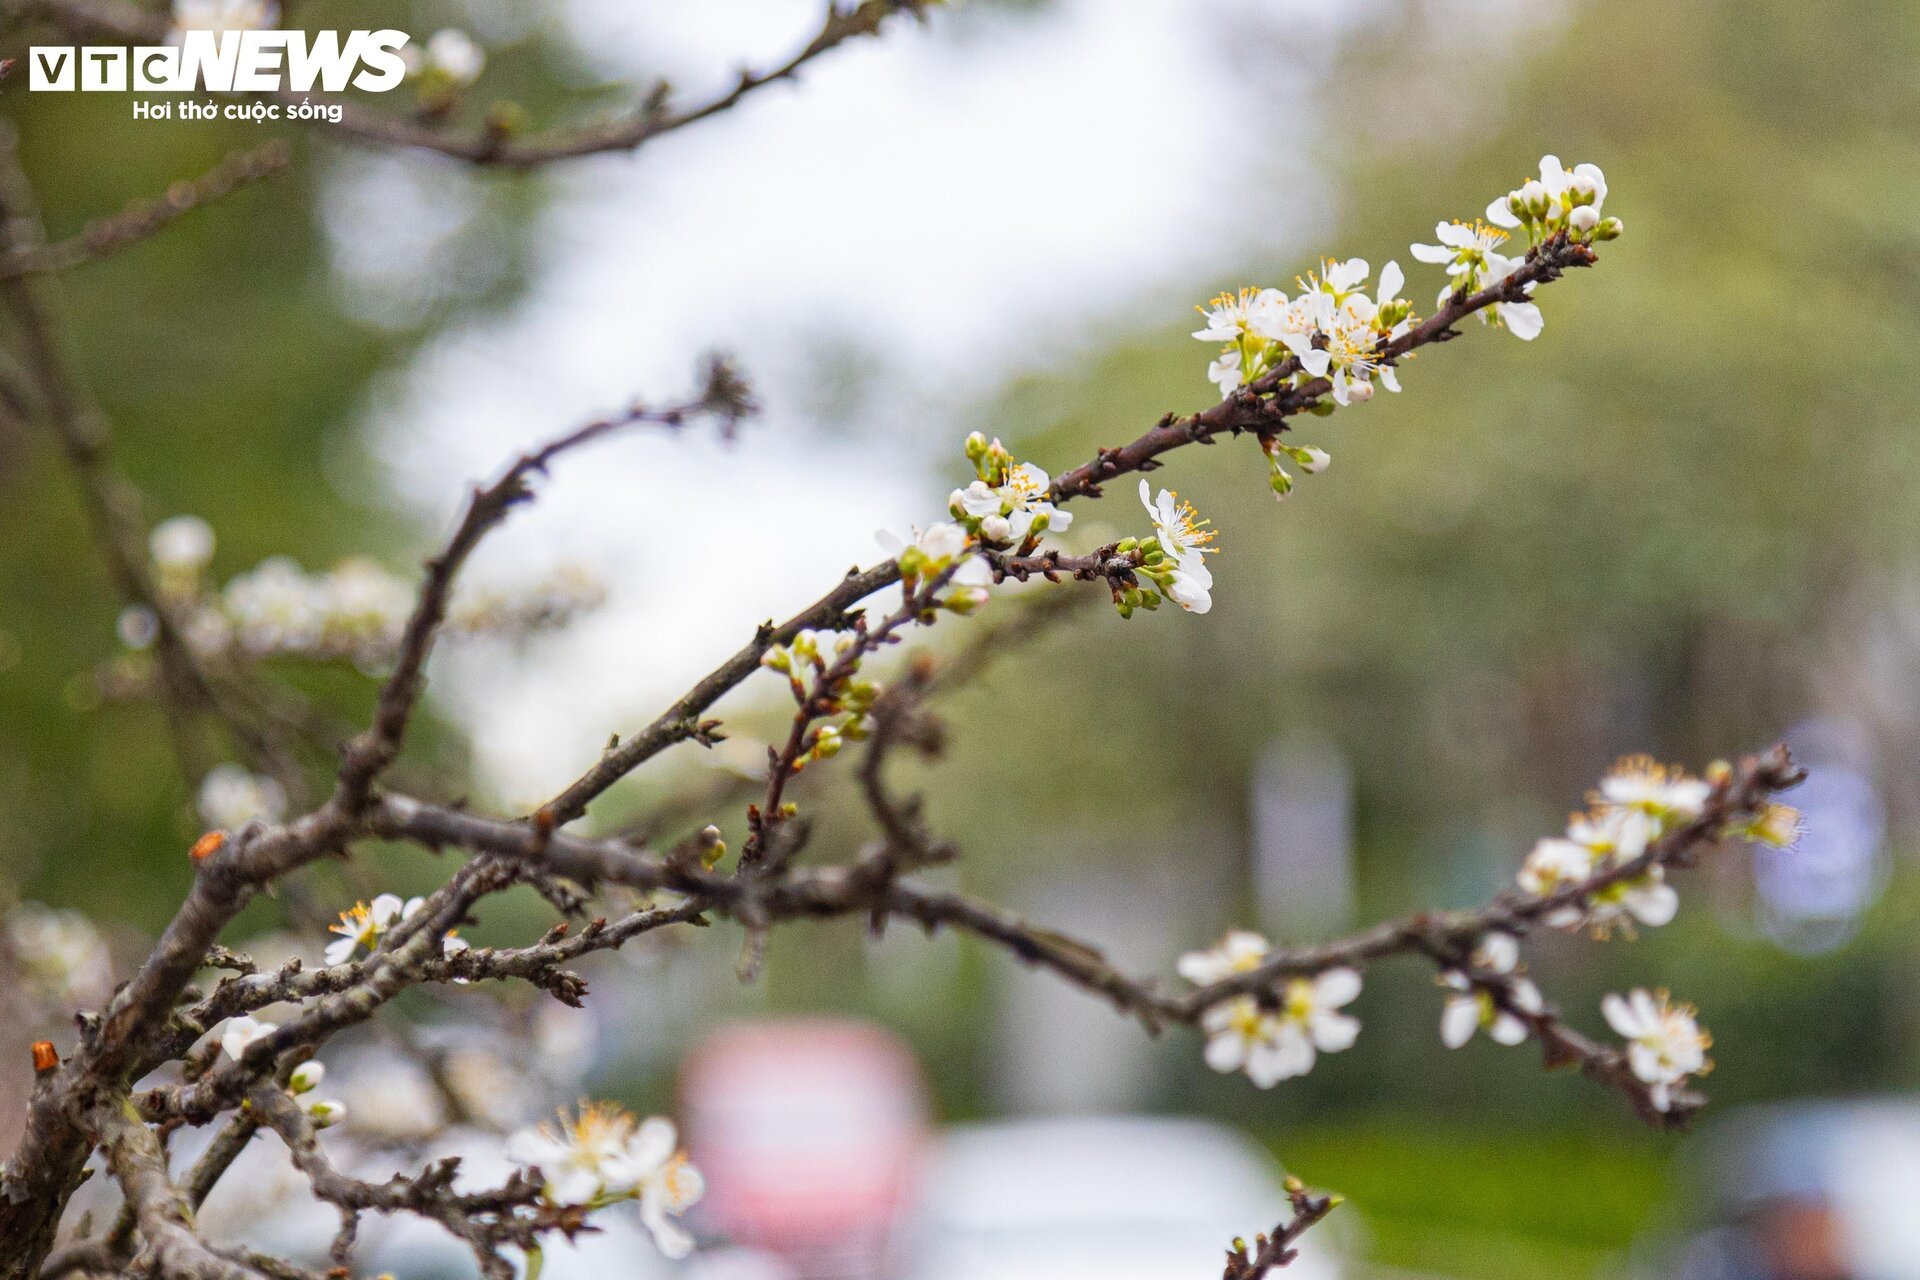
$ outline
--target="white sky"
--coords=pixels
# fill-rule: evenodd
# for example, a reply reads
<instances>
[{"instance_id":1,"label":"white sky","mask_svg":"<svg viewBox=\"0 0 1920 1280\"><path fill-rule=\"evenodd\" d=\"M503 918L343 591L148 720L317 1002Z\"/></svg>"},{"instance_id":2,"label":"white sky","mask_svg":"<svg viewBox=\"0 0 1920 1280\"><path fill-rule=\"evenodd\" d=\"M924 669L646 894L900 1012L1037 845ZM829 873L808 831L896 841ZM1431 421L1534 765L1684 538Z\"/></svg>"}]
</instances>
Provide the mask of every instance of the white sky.
<instances>
[{"instance_id":1,"label":"white sky","mask_svg":"<svg viewBox=\"0 0 1920 1280\"><path fill-rule=\"evenodd\" d=\"M944 494L965 469L956 449L976 404L1018 372L1068 364L1117 330L1163 322L1225 285L1243 264L1322 235L1309 150L1286 140L1320 138L1314 70L1339 33L1380 5L1289 0L1061 0L1039 12L949 11L828 54L795 86L768 88L741 109L626 155L577 163L556 174L524 301L503 315L441 333L370 411L371 429L403 501L444 523L470 479L490 475L515 451L640 394L663 400L685 391L701 351L729 349L753 378L768 411L736 447L626 436L563 462L539 501L484 548L474 573L500 580L572 560L594 569L613 593L605 610L519 659L468 654L443 670L441 697L474 731L481 775L509 801L538 799L581 771L614 730L631 731L768 616L785 616L820 594L846 566L875 560L874 530L941 518ZM323 214L351 301L399 317L449 275L448 236L474 217L469 177L455 166L417 158L353 154ZM796 47L819 20L818 0L574 1L567 21L597 73L636 81L664 71L689 101L720 87L743 61L763 65Z\"/></svg>"}]
</instances>

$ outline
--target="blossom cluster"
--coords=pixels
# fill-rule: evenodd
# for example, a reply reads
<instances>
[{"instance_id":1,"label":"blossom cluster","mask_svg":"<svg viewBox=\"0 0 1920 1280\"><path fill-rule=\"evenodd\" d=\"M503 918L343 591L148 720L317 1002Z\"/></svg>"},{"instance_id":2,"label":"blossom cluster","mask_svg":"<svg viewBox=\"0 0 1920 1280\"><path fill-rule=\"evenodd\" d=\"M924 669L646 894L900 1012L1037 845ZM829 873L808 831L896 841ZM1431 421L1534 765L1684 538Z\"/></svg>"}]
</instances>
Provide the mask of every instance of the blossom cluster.
<instances>
[{"instance_id":1,"label":"blossom cluster","mask_svg":"<svg viewBox=\"0 0 1920 1280\"><path fill-rule=\"evenodd\" d=\"M377 667L395 652L416 601L413 586L368 559L352 558L323 573L310 573L289 557L272 556L215 591L205 580L215 547L214 532L204 520L191 515L174 517L154 527L148 543L158 593L179 622L185 642L201 655L237 654L252 657L290 655L322 660L349 660L365 668ZM468 591L456 598L449 610L446 629L461 633L518 633L559 625L604 601L605 589L584 570L569 565L526 592ZM118 628L123 642L137 651L149 647L157 636L157 618L138 605L122 614Z\"/></svg>"},{"instance_id":2,"label":"blossom cluster","mask_svg":"<svg viewBox=\"0 0 1920 1280\"><path fill-rule=\"evenodd\" d=\"M1531 896L1544 897L1640 859L1650 844L1671 827L1698 818L1712 789L1709 783L1640 756L1623 760L1592 795L1592 808L1571 818L1565 836L1541 839L1526 858L1517 877L1520 887ZM1635 875L1617 879L1574 902L1547 913L1546 924L1562 927L1588 926L1603 937L1618 925L1663 926L1673 918L1679 905L1676 891L1666 881L1664 868L1656 862Z\"/></svg>"},{"instance_id":3,"label":"blossom cluster","mask_svg":"<svg viewBox=\"0 0 1920 1280\"><path fill-rule=\"evenodd\" d=\"M1366 259L1324 260L1320 270L1298 280L1294 295L1273 287L1246 287L1219 295L1200 309L1206 323L1193 337L1222 345L1207 374L1224 397L1249 387L1268 393L1326 379L1333 404L1343 406L1370 399L1377 385L1391 391L1400 390L1389 345L1409 332L1414 320L1410 304L1399 296L1405 276L1397 262L1389 260L1371 291ZM1409 247L1416 261L1445 267L1447 276L1436 305L1507 281L1528 259L1501 252L1513 231L1525 230L1527 252L1558 236L1582 244L1616 239L1625 229L1619 218L1602 215L1608 187L1600 167L1582 163L1569 170L1552 154L1541 158L1540 175L1489 204L1485 221L1438 223L1435 244L1415 243ZM1529 341L1542 331L1543 319L1529 280L1518 292L1529 296L1498 300L1478 312L1482 319ZM1288 456L1310 474L1326 465L1324 451L1281 445L1276 437L1266 440L1272 488L1284 498L1294 482L1282 463Z\"/></svg>"},{"instance_id":4,"label":"blossom cluster","mask_svg":"<svg viewBox=\"0 0 1920 1280\"><path fill-rule=\"evenodd\" d=\"M507 1140L507 1156L519 1166L538 1170L544 1179L543 1193L550 1203L596 1210L623 1201L638 1201L642 1219L663 1255L677 1260L690 1253L695 1240L675 1219L700 1199L704 1191L704 1179L678 1148L673 1122L658 1116L641 1121L617 1104L582 1102L571 1115L561 1113L558 1125L546 1124L516 1132Z\"/></svg>"},{"instance_id":5,"label":"blossom cluster","mask_svg":"<svg viewBox=\"0 0 1920 1280\"><path fill-rule=\"evenodd\" d=\"M997 438L990 441L980 432L971 432L964 444L966 456L975 468L977 478L966 486L952 491L948 508L956 523L986 547L1031 550L1046 531L1063 533L1071 527L1072 514L1049 501L1052 480L1045 470L1031 462L1018 462Z\"/></svg>"},{"instance_id":6,"label":"blossom cluster","mask_svg":"<svg viewBox=\"0 0 1920 1280\"><path fill-rule=\"evenodd\" d=\"M1234 995L1212 1006L1201 1017L1207 1040L1205 1060L1213 1070L1224 1073L1242 1071L1259 1087L1268 1088L1286 1079L1308 1074L1321 1052L1339 1052L1352 1046L1361 1028L1358 1019L1339 1011L1359 995L1362 983L1357 970L1335 966L1312 976L1292 976L1280 989L1277 1002L1254 995ZM1265 937L1249 931L1232 931L1213 949L1189 953L1177 962L1180 975L1202 988L1258 968L1271 949Z\"/></svg>"},{"instance_id":7,"label":"blossom cluster","mask_svg":"<svg viewBox=\"0 0 1920 1280\"><path fill-rule=\"evenodd\" d=\"M48 1008L64 1015L74 1007L99 1004L112 989L112 966L108 947L99 930L80 912L46 907L38 903L22 902L9 911L0 925L0 950L4 950L10 976Z\"/></svg>"},{"instance_id":8,"label":"blossom cluster","mask_svg":"<svg viewBox=\"0 0 1920 1280\"><path fill-rule=\"evenodd\" d=\"M795 766L836 755L847 740L862 740L868 735L871 709L881 690L879 683L858 677L858 658L843 669L842 659L854 652L861 638L854 632L801 630L788 645L773 645L761 658L761 666L785 675L796 703L803 708L810 708L827 721L811 729L805 755Z\"/></svg>"},{"instance_id":9,"label":"blossom cluster","mask_svg":"<svg viewBox=\"0 0 1920 1280\"><path fill-rule=\"evenodd\" d=\"M1538 176L1488 204L1486 219L1501 228L1526 230L1530 248L1562 233L1579 242L1613 240L1623 233L1624 227L1619 218L1602 215L1608 188L1604 175L1599 166L1584 162L1569 170L1551 153L1541 158Z\"/></svg>"}]
</instances>

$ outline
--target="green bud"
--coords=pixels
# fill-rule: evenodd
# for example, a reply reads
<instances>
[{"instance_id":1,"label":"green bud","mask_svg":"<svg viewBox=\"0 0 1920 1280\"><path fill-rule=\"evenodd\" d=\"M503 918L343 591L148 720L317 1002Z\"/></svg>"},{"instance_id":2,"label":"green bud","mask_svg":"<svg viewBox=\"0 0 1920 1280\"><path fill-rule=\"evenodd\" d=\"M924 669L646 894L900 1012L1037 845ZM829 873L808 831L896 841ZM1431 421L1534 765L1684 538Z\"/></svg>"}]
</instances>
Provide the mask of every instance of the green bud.
<instances>
[{"instance_id":1,"label":"green bud","mask_svg":"<svg viewBox=\"0 0 1920 1280\"><path fill-rule=\"evenodd\" d=\"M1336 403L1326 398L1318 401L1307 410L1315 416L1325 417L1330 416L1338 407Z\"/></svg>"},{"instance_id":2,"label":"green bud","mask_svg":"<svg viewBox=\"0 0 1920 1280\"><path fill-rule=\"evenodd\" d=\"M1288 472L1276 462L1271 468L1270 485L1277 499L1284 499L1291 491L1293 487L1293 478Z\"/></svg>"},{"instance_id":3,"label":"green bud","mask_svg":"<svg viewBox=\"0 0 1920 1280\"><path fill-rule=\"evenodd\" d=\"M1124 619L1130 619L1134 612L1133 607L1122 601L1116 602L1116 608L1120 616Z\"/></svg>"},{"instance_id":4,"label":"green bud","mask_svg":"<svg viewBox=\"0 0 1920 1280\"><path fill-rule=\"evenodd\" d=\"M1624 224L1620 218L1609 216L1599 223L1594 232L1594 239L1601 241L1610 241L1618 238L1624 232Z\"/></svg>"},{"instance_id":5,"label":"green bud","mask_svg":"<svg viewBox=\"0 0 1920 1280\"><path fill-rule=\"evenodd\" d=\"M1115 546L1115 553L1119 555L1130 554L1139 548L1141 544L1137 538L1128 537L1119 541Z\"/></svg>"},{"instance_id":6,"label":"green bud","mask_svg":"<svg viewBox=\"0 0 1920 1280\"><path fill-rule=\"evenodd\" d=\"M1156 591L1141 591L1141 606L1150 611L1156 611L1162 602L1162 598Z\"/></svg>"},{"instance_id":7,"label":"green bud","mask_svg":"<svg viewBox=\"0 0 1920 1280\"><path fill-rule=\"evenodd\" d=\"M986 437L980 431L974 431L967 436L964 445L966 457L972 462L977 464L986 454L989 446Z\"/></svg>"}]
</instances>

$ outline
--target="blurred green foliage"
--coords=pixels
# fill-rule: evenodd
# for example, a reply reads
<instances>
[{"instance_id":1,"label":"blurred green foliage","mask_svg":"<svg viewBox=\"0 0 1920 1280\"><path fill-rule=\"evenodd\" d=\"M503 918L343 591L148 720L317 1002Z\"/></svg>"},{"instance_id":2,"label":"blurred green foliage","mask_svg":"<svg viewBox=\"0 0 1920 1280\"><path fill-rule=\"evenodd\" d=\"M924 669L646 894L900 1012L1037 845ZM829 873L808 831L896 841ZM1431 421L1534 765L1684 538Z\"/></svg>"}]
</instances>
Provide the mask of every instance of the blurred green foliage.
<instances>
[{"instance_id":1,"label":"blurred green foliage","mask_svg":"<svg viewBox=\"0 0 1920 1280\"><path fill-rule=\"evenodd\" d=\"M1335 465L1275 510L1257 452L1243 441L1186 453L1161 474L1225 531L1212 617L1089 615L954 699L954 784L933 795L935 819L963 837L972 882L997 889L1103 849L1118 868L1244 847L1247 777L1274 737L1306 728L1337 744L1355 772L1365 914L1490 893L1618 753L1639 748L1692 763L1762 745L1812 711L1872 711L1833 698L1861 668L1859 622L1898 607L1920 525L1920 221L1920 8L1898 1L1632 0L1578 8L1508 68L1448 78L1468 125L1423 127L1409 68L1451 6L1413 3L1351 52L1354 138L1335 139L1345 201L1326 251L1403 260L1423 310L1439 281L1405 252L1441 216L1471 217L1546 151L1603 164L1628 232L1601 263L1544 291L1545 334L1530 346L1478 327L1403 369L1406 394L1298 425L1296 440L1330 449ZM372 379L405 358L426 330L370 327L342 308L313 208L332 152L307 138L294 169L66 282L65 309L83 371L116 427L117 459L150 497L149 517L198 511L220 528L219 575L293 549L310 563L413 543L347 429ZM1432 1036L1438 1001L1419 976L1369 986L1369 1051L1328 1059L1313 1078L1266 1095L1204 1074L1184 1041L1157 1060L1156 1102L1209 1110L1269 1133L1291 1167L1363 1204L1379 1255L1394 1265L1488 1277L1589 1274L1628 1239L1658 1195L1668 1138L1636 1132L1614 1101L1482 1044L1446 1058ZM114 652L114 606L66 477L44 438L0 436L0 869L23 893L152 929L187 880L188 794L150 710L92 705L85 673ZM1902 880L1857 942L1822 959L1797 958L1742 932L1740 899L1683 885L1698 911L1638 944L1552 943L1535 962L1568 1009L1589 1014L1605 989L1669 977L1717 1032L1721 1100L1912 1087L1916 1077L1914 885ZM985 1108L991 1046L980 1033L1002 961L970 947L911 999L868 983L853 931L808 929L775 943L768 982L773 1006L859 1009L899 1026L923 1050L949 1115ZM56 236L261 138L254 128L136 128L118 98L4 95ZM1121 337L1086 367L1010 386L987 415L1025 457L1070 460L1207 399L1204 349L1174 324ZM1083 522L1138 526L1130 485ZM1283 284L1313 263L1247 262L1250 280ZM365 702L364 681L314 686L346 710ZM501 181L487 195L524 212L538 188ZM512 274L466 306L496 306L512 293ZM1245 900L1204 927L1249 917Z\"/></svg>"}]
</instances>

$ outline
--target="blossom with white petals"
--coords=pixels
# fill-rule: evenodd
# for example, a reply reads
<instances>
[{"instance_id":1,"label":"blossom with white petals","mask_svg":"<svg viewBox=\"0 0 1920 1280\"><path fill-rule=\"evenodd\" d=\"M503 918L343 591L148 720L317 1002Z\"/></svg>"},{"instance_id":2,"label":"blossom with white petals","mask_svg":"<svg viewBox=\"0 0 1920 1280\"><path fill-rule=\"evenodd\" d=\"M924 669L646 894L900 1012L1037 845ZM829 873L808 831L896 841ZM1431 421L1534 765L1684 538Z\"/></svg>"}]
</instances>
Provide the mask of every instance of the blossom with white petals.
<instances>
[{"instance_id":1,"label":"blossom with white petals","mask_svg":"<svg viewBox=\"0 0 1920 1280\"><path fill-rule=\"evenodd\" d=\"M1440 979L1451 991L1442 1010L1441 1029L1442 1042L1449 1048L1459 1048L1471 1039L1476 1030L1483 1030L1497 1043L1510 1046L1523 1042L1529 1033L1526 1022L1496 1000L1491 990L1460 970L1447 970ZM1485 936L1470 957L1473 970L1505 978L1502 985L1512 1006L1524 1013L1539 1013L1545 1006L1538 988L1530 979L1515 974L1519 956L1519 941L1511 934L1496 931Z\"/></svg>"},{"instance_id":2,"label":"blossom with white petals","mask_svg":"<svg viewBox=\"0 0 1920 1280\"><path fill-rule=\"evenodd\" d=\"M543 1194L554 1204L598 1208L621 1200L638 1199L643 1221L663 1254L671 1258L685 1257L692 1249L694 1239L672 1219L696 1202L704 1192L704 1180L677 1149L676 1130L671 1122L658 1116L641 1121L623 1108L611 1103L582 1103L571 1118L562 1112L558 1128L546 1124L512 1134L506 1145L508 1158L525 1168L537 1168L544 1177Z\"/></svg>"},{"instance_id":3,"label":"blossom with white petals","mask_svg":"<svg viewBox=\"0 0 1920 1280\"><path fill-rule=\"evenodd\" d=\"M211 32L217 37L229 32L271 29L279 20L279 7L273 0L174 0L169 42L176 45L184 43L186 34L195 31Z\"/></svg>"},{"instance_id":4,"label":"blossom with white petals","mask_svg":"<svg viewBox=\"0 0 1920 1280\"><path fill-rule=\"evenodd\" d=\"M148 539L149 555L163 577L195 577L210 563L215 547L215 536L212 527L202 518L192 515L182 515L167 519L154 527Z\"/></svg>"},{"instance_id":5,"label":"blossom with white petals","mask_svg":"<svg viewBox=\"0 0 1920 1280\"><path fill-rule=\"evenodd\" d=\"M456 28L438 30L426 40L421 68L424 73L439 76L452 86L464 88L478 80L486 65L485 51L465 32Z\"/></svg>"},{"instance_id":6,"label":"blossom with white petals","mask_svg":"<svg viewBox=\"0 0 1920 1280\"><path fill-rule=\"evenodd\" d=\"M1667 992L1650 993L1638 988L1625 997L1613 993L1605 997L1601 1007L1608 1023L1627 1043L1627 1063L1635 1076L1649 1085L1650 1101L1658 1111L1670 1110L1676 1089L1690 1076L1705 1075L1713 1065L1706 1052L1711 1046L1711 1037L1699 1026L1693 1006L1673 1004Z\"/></svg>"},{"instance_id":7,"label":"blossom with white petals","mask_svg":"<svg viewBox=\"0 0 1920 1280\"><path fill-rule=\"evenodd\" d=\"M1147 481L1140 480L1139 496L1153 523L1158 549L1166 559L1142 565L1140 575L1154 581L1169 598L1191 613L1206 613L1211 607L1212 576L1204 557L1217 553L1218 548L1211 545L1217 536L1209 521L1199 517L1190 503L1180 502L1172 492L1163 488L1155 498Z\"/></svg>"},{"instance_id":8,"label":"blossom with white petals","mask_svg":"<svg viewBox=\"0 0 1920 1280\"><path fill-rule=\"evenodd\" d=\"M251 1045L277 1030L277 1024L256 1019L247 1014L228 1019L223 1029L219 1041L222 1050L231 1058L239 1060Z\"/></svg>"},{"instance_id":9,"label":"blossom with white petals","mask_svg":"<svg viewBox=\"0 0 1920 1280\"><path fill-rule=\"evenodd\" d=\"M0 937L20 979L53 1006L101 1004L111 992L113 981L111 955L101 932L81 912L47 907L35 902L23 902L6 913Z\"/></svg>"},{"instance_id":10,"label":"blossom with white petals","mask_svg":"<svg viewBox=\"0 0 1920 1280\"><path fill-rule=\"evenodd\" d=\"M1360 977L1353 969L1335 967L1313 978L1299 977L1287 980L1278 1009L1265 1009L1254 995L1233 996L1210 1007L1201 1017L1208 1039L1204 1060L1218 1072L1243 1071L1262 1089L1311 1070L1318 1052L1336 1052L1350 1047L1359 1032L1358 1020L1337 1011L1360 993ZM1181 975L1197 985L1205 986L1257 968L1270 950L1264 937L1248 931L1233 931L1213 949L1185 954L1177 965Z\"/></svg>"},{"instance_id":11,"label":"blossom with white petals","mask_svg":"<svg viewBox=\"0 0 1920 1280\"><path fill-rule=\"evenodd\" d=\"M1580 239L1616 237L1622 229L1619 219L1600 217L1608 189L1603 173L1597 165L1582 163L1567 171L1555 155L1546 155L1541 158L1539 179L1530 179L1518 188L1489 203L1485 218L1498 227L1527 230L1530 244L1536 244L1556 234L1566 232ZM1576 225L1572 215L1580 209L1590 210L1590 216L1582 216Z\"/></svg>"},{"instance_id":12,"label":"blossom with white petals","mask_svg":"<svg viewBox=\"0 0 1920 1280\"><path fill-rule=\"evenodd\" d=\"M214 766L203 779L197 797L197 810L209 828L230 831L238 830L256 819L270 823L279 821L285 815L286 801L284 789L273 779L253 774L237 764L223 763Z\"/></svg>"},{"instance_id":13,"label":"blossom with white petals","mask_svg":"<svg viewBox=\"0 0 1920 1280\"><path fill-rule=\"evenodd\" d=\"M976 479L949 495L949 512L965 531L994 546L1021 546L1049 531L1064 532L1071 526L1073 515L1047 499L1053 482L1045 470L1034 463L1017 461L997 438L990 441L976 431L967 437L966 452L976 471Z\"/></svg>"},{"instance_id":14,"label":"blossom with white petals","mask_svg":"<svg viewBox=\"0 0 1920 1280\"><path fill-rule=\"evenodd\" d=\"M371 903L356 902L354 906L340 913L339 922L329 927L329 932L342 935L328 944L324 954L325 963L331 966L346 963L362 945L370 952L376 949L381 936L396 923L412 917L423 905L424 899L417 897L405 900L394 894L384 893L375 897Z\"/></svg>"},{"instance_id":15,"label":"blossom with white petals","mask_svg":"<svg viewBox=\"0 0 1920 1280\"><path fill-rule=\"evenodd\" d=\"M1711 785L1704 780L1690 777L1680 770L1664 766L1645 756L1624 758L1602 781L1597 794L1598 801L1645 814L1663 823L1692 820L1700 815L1711 792Z\"/></svg>"}]
</instances>

